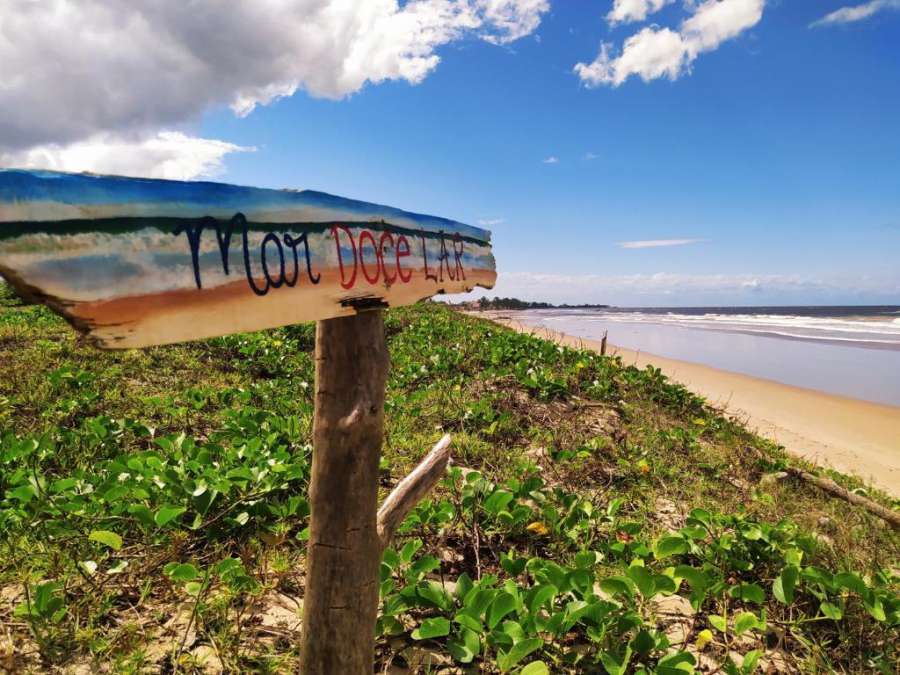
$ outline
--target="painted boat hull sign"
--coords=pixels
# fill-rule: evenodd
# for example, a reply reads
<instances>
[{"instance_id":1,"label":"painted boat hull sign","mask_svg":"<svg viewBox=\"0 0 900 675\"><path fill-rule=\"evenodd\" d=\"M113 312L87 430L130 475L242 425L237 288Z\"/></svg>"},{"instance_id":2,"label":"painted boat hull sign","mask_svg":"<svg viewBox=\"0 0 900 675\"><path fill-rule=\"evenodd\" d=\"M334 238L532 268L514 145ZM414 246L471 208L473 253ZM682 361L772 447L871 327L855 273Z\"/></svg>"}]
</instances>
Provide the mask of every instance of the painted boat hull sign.
<instances>
[{"instance_id":1,"label":"painted boat hull sign","mask_svg":"<svg viewBox=\"0 0 900 675\"><path fill-rule=\"evenodd\" d=\"M488 231L445 219L311 191L271 190L208 182L189 182L9 169L0 171L0 273L25 299L46 304L104 348L130 348L192 340L347 315L367 308L406 305L433 295L493 287L497 275Z\"/></svg>"}]
</instances>

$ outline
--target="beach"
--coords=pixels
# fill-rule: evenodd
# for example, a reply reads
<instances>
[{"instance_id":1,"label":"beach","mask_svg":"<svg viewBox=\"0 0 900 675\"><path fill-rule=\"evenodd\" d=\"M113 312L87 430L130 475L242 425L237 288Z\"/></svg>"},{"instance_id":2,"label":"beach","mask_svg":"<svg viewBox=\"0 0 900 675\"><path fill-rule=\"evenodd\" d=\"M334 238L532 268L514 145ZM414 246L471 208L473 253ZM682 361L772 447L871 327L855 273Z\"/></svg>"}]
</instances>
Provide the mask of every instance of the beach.
<instances>
[{"instance_id":1,"label":"beach","mask_svg":"<svg viewBox=\"0 0 900 675\"><path fill-rule=\"evenodd\" d=\"M609 344L606 353L618 355L625 363L641 367L652 365L668 376L744 422L751 429L783 446L791 453L815 463L857 476L896 497L900 497L900 407L861 400L791 385L699 364L632 350ZM549 329L525 324L511 312L486 312L475 314L522 332L531 333L569 346L600 350L600 341L574 336Z\"/></svg>"}]
</instances>

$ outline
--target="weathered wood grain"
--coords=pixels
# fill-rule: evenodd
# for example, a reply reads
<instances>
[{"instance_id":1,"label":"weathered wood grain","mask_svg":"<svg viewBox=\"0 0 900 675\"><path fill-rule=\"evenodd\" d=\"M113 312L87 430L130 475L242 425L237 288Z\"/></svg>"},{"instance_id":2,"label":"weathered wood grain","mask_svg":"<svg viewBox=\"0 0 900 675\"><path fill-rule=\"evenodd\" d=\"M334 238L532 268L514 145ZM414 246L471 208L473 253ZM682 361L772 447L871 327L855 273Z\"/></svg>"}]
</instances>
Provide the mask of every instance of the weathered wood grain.
<instances>
[{"instance_id":1,"label":"weathered wood grain","mask_svg":"<svg viewBox=\"0 0 900 675\"><path fill-rule=\"evenodd\" d=\"M383 433L385 386L388 370L388 355L381 309L348 317L318 321L316 337L316 378L313 461L309 495L311 511L301 643L301 672L305 675L360 675L372 673L374 656L374 631L378 601L378 573L382 549L376 522L379 462Z\"/></svg>"},{"instance_id":2,"label":"weathered wood grain","mask_svg":"<svg viewBox=\"0 0 900 675\"><path fill-rule=\"evenodd\" d=\"M489 232L449 220L311 191L269 190L206 182L183 182L36 171L0 170L0 274L27 298L47 304L105 348L127 348L169 343L355 314L359 309L408 304L436 294L467 291L476 286L492 287L496 277Z\"/></svg>"},{"instance_id":3,"label":"weathered wood grain","mask_svg":"<svg viewBox=\"0 0 900 675\"><path fill-rule=\"evenodd\" d=\"M429 493L445 474L451 457L450 447L452 438L449 434L445 434L432 449L409 474L398 483L379 508L377 515L377 529L381 547L388 548L396 530L402 523L411 510Z\"/></svg>"}]
</instances>

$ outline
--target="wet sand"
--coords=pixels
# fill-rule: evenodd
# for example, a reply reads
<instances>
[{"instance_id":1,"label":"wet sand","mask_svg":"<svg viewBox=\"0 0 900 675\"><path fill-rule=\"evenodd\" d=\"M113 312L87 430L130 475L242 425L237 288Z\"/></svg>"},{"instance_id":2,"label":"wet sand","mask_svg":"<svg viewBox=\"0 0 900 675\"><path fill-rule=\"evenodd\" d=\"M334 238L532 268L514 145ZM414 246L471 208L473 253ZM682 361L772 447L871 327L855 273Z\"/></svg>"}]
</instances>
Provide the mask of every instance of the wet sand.
<instances>
[{"instance_id":1,"label":"wet sand","mask_svg":"<svg viewBox=\"0 0 900 675\"><path fill-rule=\"evenodd\" d=\"M649 364L661 369L664 374L704 397L712 404L743 420L749 428L783 446L791 453L821 465L826 465L844 473L856 475L896 497L900 497L900 407L878 404L793 386L688 362L656 356L608 345L607 352L621 357L625 363L643 367ZM600 350L600 342L571 336L546 329L528 326L510 317L509 313L486 313L479 315L518 330L571 346Z\"/></svg>"}]
</instances>

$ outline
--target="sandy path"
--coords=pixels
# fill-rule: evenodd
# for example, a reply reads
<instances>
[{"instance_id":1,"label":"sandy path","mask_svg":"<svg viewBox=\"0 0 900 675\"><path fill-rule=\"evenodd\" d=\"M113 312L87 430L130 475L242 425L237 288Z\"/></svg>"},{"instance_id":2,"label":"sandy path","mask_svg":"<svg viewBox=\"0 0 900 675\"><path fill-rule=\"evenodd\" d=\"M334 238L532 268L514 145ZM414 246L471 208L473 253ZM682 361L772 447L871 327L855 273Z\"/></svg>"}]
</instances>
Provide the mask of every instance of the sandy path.
<instances>
[{"instance_id":1,"label":"sandy path","mask_svg":"<svg viewBox=\"0 0 900 675\"><path fill-rule=\"evenodd\" d=\"M642 367L651 364L673 379L745 421L748 427L782 445L791 453L821 465L828 465L844 473L857 475L896 497L900 497L900 408L843 397L722 370L703 365L647 354L609 345L608 352L618 354L625 363ZM600 350L600 342L575 337L541 328L531 327L509 318L487 317L522 332L527 332L568 345Z\"/></svg>"}]
</instances>

